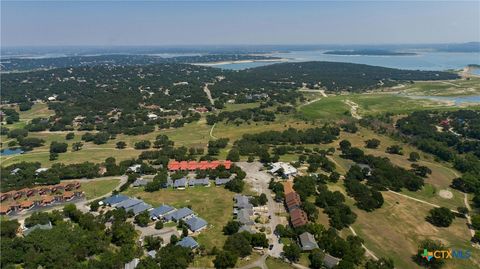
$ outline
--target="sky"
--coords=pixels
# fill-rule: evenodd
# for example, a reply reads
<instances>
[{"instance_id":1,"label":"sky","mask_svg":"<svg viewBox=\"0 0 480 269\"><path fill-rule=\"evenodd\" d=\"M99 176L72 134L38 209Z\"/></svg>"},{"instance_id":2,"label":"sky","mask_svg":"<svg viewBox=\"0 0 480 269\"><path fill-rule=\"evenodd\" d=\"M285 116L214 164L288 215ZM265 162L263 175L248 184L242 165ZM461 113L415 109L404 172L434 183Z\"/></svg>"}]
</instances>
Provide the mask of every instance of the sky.
<instances>
[{"instance_id":1,"label":"sky","mask_svg":"<svg viewBox=\"0 0 480 269\"><path fill-rule=\"evenodd\" d=\"M403 1L338 1L334 2L322 1L307 2L299 1L290 2L260 1L227 2L181 1L174 2L156 1L38 1L1 0L1 46L64 46L87 45L105 46L120 45L193 45L284 44L404 44L427 43L457 43L473 41L480 41L480 1L463 2L459 1L429 1L425 2Z\"/></svg>"}]
</instances>

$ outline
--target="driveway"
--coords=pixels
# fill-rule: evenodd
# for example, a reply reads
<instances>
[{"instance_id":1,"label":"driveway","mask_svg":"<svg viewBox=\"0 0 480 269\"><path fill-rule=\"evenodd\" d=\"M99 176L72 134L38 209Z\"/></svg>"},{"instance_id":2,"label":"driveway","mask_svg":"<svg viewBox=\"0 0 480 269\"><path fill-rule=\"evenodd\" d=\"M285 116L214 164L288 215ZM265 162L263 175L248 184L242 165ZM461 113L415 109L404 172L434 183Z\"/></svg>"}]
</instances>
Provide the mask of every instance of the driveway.
<instances>
[{"instance_id":1,"label":"driveway","mask_svg":"<svg viewBox=\"0 0 480 269\"><path fill-rule=\"evenodd\" d=\"M269 214L271 218L268 224L267 224L272 232L266 237L273 246L273 248L267 252L271 257L280 257L283 250L283 244L280 243L278 237L274 234L275 228L278 224L285 224L281 217L276 214L285 212L283 204L275 202L273 198L273 194L268 187L269 182L272 177L271 175L264 171L259 170L264 167L261 163L257 162L247 163L249 162L238 162L235 164L247 173L246 180L258 194L265 193L268 199L267 205Z\"/></svg>"}]
</instances>

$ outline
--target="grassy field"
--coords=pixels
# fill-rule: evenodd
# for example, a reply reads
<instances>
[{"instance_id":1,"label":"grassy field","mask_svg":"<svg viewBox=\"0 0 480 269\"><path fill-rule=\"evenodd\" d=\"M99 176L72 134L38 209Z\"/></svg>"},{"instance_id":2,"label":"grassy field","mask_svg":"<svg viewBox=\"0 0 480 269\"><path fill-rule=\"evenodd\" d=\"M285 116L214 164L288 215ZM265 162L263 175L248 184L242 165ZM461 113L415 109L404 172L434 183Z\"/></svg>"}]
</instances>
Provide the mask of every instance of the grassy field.
<instances>
[{"instance_id":1,"label":"grassy field","mask_svg":"<svg viewBox=\"0 0 480 269\"><path fill-rule=\"evenodd\" d=\"M444 268L478 268L480 265L479 255L480 251L472 249L469 241L470 235L466 225L466 219L456 218L451 226L447 228L438 228L425 221L425 218L432 207L389 193L383 192L385 203L381 208L369 213L352 207L358 216L357 220L352 226L356 231L365 241L365 245L374 252L377 256L390 257L395 261L396 268L421 268L411 260L411 256L416 253L418 242L424 239L442 240L448 247L459 249L467 249L472 250L473 256L470 260L465 261L457 260L449 260Z\"/></svg>"},{"instance_id":2,"label":"grassy field","mask_svg":"<svg viewBox=\"0 0 480 269\"><path fill-rule=\"evenodd\" d=\"M87 200L93 199L93 198L97 197L102 196L110 192L116 187L117 187L120 181L120 179L107 179L103 180L99 180L88 182L82 182L81 189L85 194Z\"/></svg>"},{"instance_id":3,"label":"grassy field","mask_svg":"<svg viewBox=\"0 0 480 269\"><path fill-rule=\"evenodd\" d=\"M401 92L410 95L429 96L457 96L476 95L480 94L480 78L471 77L470 80L464 80L466 79L451 81L428 81L416 82L413 84L408 84L403 87L397 89Z\"/></svg>"},{"instance_id":4,"label":"grassy field","mask_svg":"<svg viewBox=\"0 0 480 269\"><path fill-rule=\"evenodd\" d=\"M268 257L266 260L266 265L268 269L288 269L297 268L279 259Z\"/></svg>"},{"instance_id":5,"label":"grassy field","mask_svg":"<svg viewBox=\"0 0 480 269\"><path fill-rule=\"evenodd\" d=\"M232 218L233 198L235 194L221 187L210 186L212 187L202 187L188 188L185 190L178 190L166 189L151 193L145 192L140 188L130 188L124 193L133 197L139 197L154 206L158 206L162 204L168 204L178 208L180 207L189 206L197 213L199 217L204 218L209 224L208 229L204 231L197 237L200 244L211 250L212 246L222 247L226 237L222 232L223 226Z\"/></svg>"},{"instance_id":6,"label":"grassy field","mask_svg":"<svg viewBox=\"0 0 480 269\"><path fill-rule=\"evenodd\" d=\"M329 96L300 108L300 114L307 119L334 120L338 120L350 118L350 107L344 102L348 100L355 103L359 106L358 113L362 116L380 114L390 112L396 114L403 114L419 110L436 109L458 109L458 107L454 107L447 103L425 99L414 99L390 93L373 93L371 94L356 94ZM479 106L474 106L477 110Z\"/></svg>"}]
</instances>

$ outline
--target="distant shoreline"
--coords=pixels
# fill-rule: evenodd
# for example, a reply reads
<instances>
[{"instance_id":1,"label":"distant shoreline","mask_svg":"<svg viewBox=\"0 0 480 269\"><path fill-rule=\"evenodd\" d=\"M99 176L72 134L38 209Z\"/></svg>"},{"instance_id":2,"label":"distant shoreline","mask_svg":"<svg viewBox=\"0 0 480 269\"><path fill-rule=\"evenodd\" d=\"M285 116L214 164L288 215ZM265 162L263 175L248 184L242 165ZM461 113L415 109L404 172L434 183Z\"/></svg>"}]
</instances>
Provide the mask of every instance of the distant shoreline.
<instances>
[{"instance_id":1,"label":"distant shoreline","mask_svg":"<svg viewBox=\"0 0 480 269\"><path fill-rule=\"evenodd\" d=\"M191 65L208 66L213 66L229 64L240 64L245 63L264 62L287 62L290 60L286 58L279 58L277 59L259 59L255 60L255 59L250 60L246 60L226 61L215 62L195 63L190 63Z\"/></svg>"},{"instance_id":2,"label":"distant shoreline","mask_svg":"<svg viewBox=\"0 0 480 269\"><path fill-rule=\"evenodd\" d=\"M352 56L413 56L418 55L417 53L409 52L399 52L383 50L333 50L331 51L327 51L322 54L326 54L331 55Z\"/></svg>"}]
</instances>

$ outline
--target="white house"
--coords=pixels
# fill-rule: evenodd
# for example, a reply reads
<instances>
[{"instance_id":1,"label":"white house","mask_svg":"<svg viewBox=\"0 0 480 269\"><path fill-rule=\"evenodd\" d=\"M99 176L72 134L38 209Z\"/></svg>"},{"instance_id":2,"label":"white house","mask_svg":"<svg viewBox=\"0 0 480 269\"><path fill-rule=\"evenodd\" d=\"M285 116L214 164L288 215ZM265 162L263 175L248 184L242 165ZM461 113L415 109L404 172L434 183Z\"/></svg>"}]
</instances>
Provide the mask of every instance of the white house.
<instances>
[{"instance_id":1,"label":"white house","mask_svg":"<svg viewBox=\"0 0 480 269\"><path fill-rule=\"evenodd\" d=\"M149 113L147 116L149 120L156 120L158 117L159 116L153 113Z\"/></svg>"},{"instance_id":2,"label":"white house","mask_svg":"<svg viewBox=\"0 0 480 269\"><path fill-rule=\"evenodd\" d=\"M272 168L268 171L273 174L279 172L283 175L282 176L287 178L291 176L295 176L297 173L298 172L296 168L289 164L282 162L271 163Z\"/></svg>"}]
</instances>

